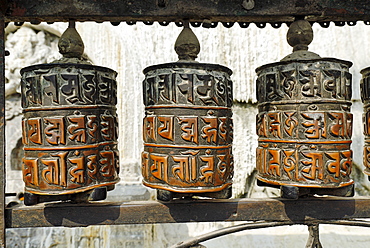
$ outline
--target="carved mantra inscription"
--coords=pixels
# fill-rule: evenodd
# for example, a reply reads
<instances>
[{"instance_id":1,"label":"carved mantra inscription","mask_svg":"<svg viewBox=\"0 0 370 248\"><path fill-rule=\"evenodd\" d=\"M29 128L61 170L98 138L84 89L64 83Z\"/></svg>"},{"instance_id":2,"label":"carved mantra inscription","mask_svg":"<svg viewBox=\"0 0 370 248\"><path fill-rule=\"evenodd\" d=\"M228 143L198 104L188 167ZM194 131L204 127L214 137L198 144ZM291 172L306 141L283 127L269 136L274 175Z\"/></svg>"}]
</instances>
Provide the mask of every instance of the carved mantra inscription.
<instances>
[{"instance_id":1,"label":"carved mantra inscription","mask_svg":"<svg viewBox=\"0 0 370 248\"><path fill-rule=\"evenodd\" d=\"M27 67L22 70L22 104L24 108L24 117L22 123L22 138L25 152L22 169L26 190L33 193L46 194L66 194L80 192L102 186L113 184L118 181L119 161L117 146L118 128L115 104L116 100L116 83L115 79L116 73L110 69L88 65L69 64L57 65L51 64Z\"/></svg>"},{"instance_id":2,"label":"carved mantra inscription","mask_svg":"<svg viewBox=\"0 0 370 248\"><path fill-rule=\"evenodd\" d=\"M233 130L231 117L201 116L164 116L160 115L156 116L151 115L144 118L143 129L143 134L144 142L154 144L165 144L172 145L174 141L178 145L228 145L232 143L232 134Z\"/></svg>"},{"instance_id":3,"label":"carved mantra inscription","mask_svg":"<svg viewBox=\"0 0 370 248\"><path fill-rule=\"evenodd\" d=\"M218 66L214 66L207 68L207 64L196 64L195 66L191 64L184 64L178 68L171 68L171 64L168 66L164 66L164 68L159 68L151 71L151 66L145 70L146 74L145 80L143 82L143 87L144 103L146 107L158 105L173 105L202 106L219 106L232 107L232 83L230 79L231 71L224 67ZM196 67L200 68L205 65L203 69L193 69L190 67ZM188 66L189 70L184 67Z\"/></svg>"},{"instance_id":4,"label":"carved mantra inscription","mask_svg":"<svg viewBox=\"0 0 370 248\"><path fill-rule=\"evenodd\" d=\"M321 146L319 151L316 146L293 146L282 149L266 144L261 144L257 149L257 169L262 180L269 180L283 184L299 185L303 183L319 181L322 185L335 185L351 183L349 176L351 172L352 164L352 150L344 150L350 146L344 146L342 151L333 150L333 147L329 147Z\"/></svg>"},{"instance_id":5,"label":"carved mantra inscription","mask_svg":"<svg viewBox=\"0 0 370 248\"><path fill-rule=\"evenodd\" d=\"M270 112L262 112L257 115L257 133L259 136L260 140L267 139L286 140L287 142L291 139L308 139L306 140L321 139L321 143L330 142L335 140L339 141L350 142L352 134L352 127L353 117L350 113L342 111L331 112L325 111L320 112L318 111L313 112L285 111L272 111Z\"/></svg>"},{"instance_id":6,"label":"carved mantra inscription","mask_svg":"<svg viewBox=\"0 0 370 248\"><path fill-rule=\"evenodd\" d=\"M22 76L22 108L29 108L35 107L44 108L50 106L55 106L66 105L70 106L77 105L100 105L115 106L117 99L116 97L117 93L116 72L107 68L88 65L81 65L75 66L68 64L44 64L46 65L31 66L21 70Z\"/></svg>"},{"instance_id":7,"label":"carved mantra inscription","mask_svg":"<svg viewBox=\"0 0 370 248\"><path fill-rule=\"evenodd\" d=\"M231 148L223 149L177 149L175 150L167 148L153 148L152 152L144 151L142 154L142 173L145 180L144 182L150 186L154 186L171 188L179 190L189 190L189 187L196 187L200 190L212 191L222 188L226 184L230 184L233 174L233 160Z\"/></svg>"},{"instance_id":8,"label":"carved mantra inscription","mask_svg":"<svg viewBox=\"0 0 370 248\"><path fill-rule=\"evenodd\" d=\"M142 172L144 184L151 187L180 192L209 192L218 191L230 185L233 174L233 159L231 147L233 132L231 107L232 103L232 84L229 77L231 73L227 68L221 66L201 64L176 63L150 67L144 70L146 77L143 83L144 95L144 101L146 108L146 115L143 122L143 130L144 150L142 154Z\"/></svg>"},{"instance_id":9,"label":"carved mantra inscription","mask_svg":"<svg viewBox=\"0 0 370 248\"><path fill-rule=\"evenodd\" d=\"M333 61L313 61L292 63L276 63L275 66L264 66L257 69L258 76L257 83L257 98L259 103L284 100L296 100L307 101L315 99L340 100L350 100L352 96L352 75L348 72L350 65L346 63L335 62L333 58Z\"/></svg>"},{"instance_id":10,"label":"carved mantra inscription","mask_svg":"<svg viewBox=\"0 0 370 248\"><path fill-rule=\"evenodd\" d=\"M47 191L70 190L74 189L94 187L98 184L104 184L113 181L117 181L118 165L118 155L116 145L106 145L88 149L71 149L59 151L25 151L25 155L22 168L24 180L29 191Z\"/></svg>"},{"instance_id":11,"label":"carved mantra inscription","mask_svg":"<svg viewBox=\"0 0 370 248\"><path fill-rule=\"evenodd\" d=\"M97 109L93 111L88 110L74 111L69 111L61 110L57 112L55 116L50 116L50 111L37 111L38 117L25 118L22 120L23 142L26 147L34 147L35 149L41 145L50 147L70 145L82 145L82 146L104 142L112 142L117 140L117 117L114 110ZM26 112L24 116L35 116L35 114ZM63 113L63 116L58 115Z\"/></svg>"},{"instance_id":12,"label":"carved mantra inscription","mask_svg":"<svg viewBox=\"0 0 370 248\"><path fill-rule=\"evenodd\" d=\"M328 60L321 59L312 61L298 62L283 62L265 66L257 69L258 76L257 83L259 106L259 112L257 116L257 133L259 137L259 145L257 149L257 161L258 179L276 185L287 185L315 187L338 187L348 185L354 182L349 178L352 165L352 153L350 149L353 117L349 112L351 104L351 76L348 72L350 63L332 59Z\"/></svg>"}]
</instances>

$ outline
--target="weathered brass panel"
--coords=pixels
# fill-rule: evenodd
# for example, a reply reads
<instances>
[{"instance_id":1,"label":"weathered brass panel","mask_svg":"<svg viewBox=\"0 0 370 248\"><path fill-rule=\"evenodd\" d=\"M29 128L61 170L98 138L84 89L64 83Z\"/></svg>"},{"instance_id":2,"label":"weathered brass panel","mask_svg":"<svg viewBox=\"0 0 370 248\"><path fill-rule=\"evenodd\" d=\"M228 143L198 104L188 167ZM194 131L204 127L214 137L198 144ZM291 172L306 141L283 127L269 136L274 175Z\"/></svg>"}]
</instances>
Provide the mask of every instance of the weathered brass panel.
<instances>
[{"instance_id":1,"label":"weathered brass panel","mask_svg":"<svg viewBox=\"0 0 370 248\"><path fill-rule=\"evenodd\" d=\"M280 62L263 66L256 70L258 75L257 84L258 109L257 122L257 133L259 137L259 144L257 150L257 161L258 179L271 185L285 185L305 187L335 188L354 184L350 177L352 165L352 152L350 148L351 142L353 117L350 112L351 88L352 78L349 72L350 62L334 59L315 59Z\"/></svg>"},{"instance_id":2,"label":"weathered brass panel","mask_svg":"<svg viewBox=\"0 0 370 248\"><path fill-rule=\"evenodd\" d=\"M45 64L26 67L21 70L22 78L22 105L24 109L24 117L22 123L24 151L23 165L22 169L26 192L44 195L69 194L87 191L98 187L112 185L119 181L118 172L117 127L118 129L116 110L116 72L107 68L85 64L67 64Z\"/></svg>"},{"instance_id":3,"label":"weathered brass panel","mask_svg":"<svg viewBox=\"0 0 370 248\"><path fill-rule=\"evenodd\" d=\"M233 158L231 148L233 133L231 105L232 107L232 83L230 79L231 72L228 68L218 65L205 64L192 62L177 62L148 67L144 70L145 78L143 83L145 108L146 114L143 124L144 151L142 155L142 171L144 184L151 187L175 192L186 193L214 192L222 190L230 186L233 173Z\"/></svg>"}]
</instances>

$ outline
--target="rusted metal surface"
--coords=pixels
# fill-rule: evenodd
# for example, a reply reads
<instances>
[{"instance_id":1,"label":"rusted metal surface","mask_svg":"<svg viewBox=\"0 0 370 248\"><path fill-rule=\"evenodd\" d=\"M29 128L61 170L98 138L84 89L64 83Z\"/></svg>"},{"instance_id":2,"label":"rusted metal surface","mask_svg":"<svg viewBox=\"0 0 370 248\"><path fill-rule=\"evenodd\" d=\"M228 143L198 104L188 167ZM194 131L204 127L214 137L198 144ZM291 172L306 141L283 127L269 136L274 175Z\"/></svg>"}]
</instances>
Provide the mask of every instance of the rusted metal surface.
<instances>
[{"instance_id":1,"label":"rusted metal surface","mask_svg":"<svg viewBox=\"0 0 370 248\"><path fill-rule=\"evenodd\" d=\"M5 65L4 61L5 53L5 45L4 38L5 40L4 30L5 26L4 25L4 19L2 15L0 18L0 247L5 247L5 211L4 213L5 205L5 181L6 177L5 170Z\"/></svg>"},{"instance_id":2,"label":"rusted metal surface","mask_svg":"<svg viewBox=\"0 0 370 248\"><path fill-rule=\"evenodd\" d=\"M68 28L59 41L59 48L63 55L62 59L50 64L43 64L26 67L21 70L22 102L24 117L22 121L24 152L22 170L26 193L42 195L56 195L80 193L100 187L108 187L119 181L118 174L118 154L117 145L118 127L116 110L117 94L116 72L108 68L92 65L80 60L83 53L83 42L74 28ZM28 204L28 194L25 194L25 203Z\"/></svg>"},{"instance_id":3,"label":"rusted metal surface","mask_svg":"<svg viewBox=\"0 0 370 248\"><path fill-rule=\"evenodd\" d=\"M6 14L6 21L67 21L72 18L77 21L129 21L133 20L152 21L180 21L185 18L195 21L202 21L206 19L216 22L282 22L293 21L295 16L306 16L312 21L346 21L369 20L370 12L370 1L310 0L279 0L275 1L265 0L254 1L254 6L247 5L241 0L216 1L208 0L191 0L187 1L179 0L170 0L166 1L148 0L139 1L127 0L123 1L107 0L102 1L88 0L67 0L63 1L41 0L30 1L28 0L8 0Z\"/></svg>"},{"instance_id":4,"label":"rusted metal surface","mask_svg":"<svg viewBox=\"0 0 370 248\"><path fill-rule=\"evenodd\" d=\"M137 202L80 204L60 203L53 203L41 204L29 207L21 206L6 209L6 226L10 228L25 227L37 227L64 226L73 227L77 226L100 225L139 224L162 223L207 222L222 221L256 221L260 220L271 221L291 221L297 224L311 223L316 220L349 220L359 218L368 218L370 214L370 198L366 197L348 198L326 197L328 198L307 198L295 200L283 199L264 199L196 200L192 201L186 200L177 200L167 203L152 201Z\"/></svg>"},{"instance_id":5,"label":"rusted metal surface","mask_svg":"<svg viewBox=\"0 0 370 248\"><path fill-rule=\"evenodd\" d=\"M144 70L145 78L143 85L145 110L146 114L143 125L144 150L142 154L142 172L144 184L154 188L181 193L203 193L223 191L230 191L231 182L233 174L232 140L233 136L232 115L232 83L230 79L231 70L223 66L212 64L198 63L194 61L200 50L199 41L187 25L180 34L175 45L175 49L179 56L179 62L151 66ZM232 194L227 192L218 198L228 198ZM161 192L158 199L164 200Z\"/></svg>"}]
</instances>

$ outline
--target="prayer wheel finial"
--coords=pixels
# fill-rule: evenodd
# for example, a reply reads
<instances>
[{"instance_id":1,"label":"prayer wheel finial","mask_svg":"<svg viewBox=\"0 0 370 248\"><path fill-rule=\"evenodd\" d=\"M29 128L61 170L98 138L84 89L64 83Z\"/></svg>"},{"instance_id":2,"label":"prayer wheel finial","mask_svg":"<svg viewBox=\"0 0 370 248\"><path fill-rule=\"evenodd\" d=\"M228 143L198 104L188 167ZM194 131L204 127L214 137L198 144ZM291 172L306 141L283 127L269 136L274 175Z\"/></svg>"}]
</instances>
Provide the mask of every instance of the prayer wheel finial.
<instances>
[{"instance_id":1,"label":"prayer wheel finial","mask_svg":"<svg viewBox=\"0 0 370 248\"><path fill-rule=\"evenodd\" d=\"M199 41L196 36L190 28L189 26L189 22L185 20L184 25L184 27L182 31L179 35L175 43L175 50L178 55L179 61L191 61L195 62L195 60L200 51L200 45Z\"/></svg>"},{"instance_id":2,"label":"prayer wheel finial","mask_svg":"<svg viewBox=\"0 0 370 248\"><path fill-rule=\"evenodd\" d=\"M84 44L81 38L81 37L75 28L75 22L71 21L70 23L69 21L69 26L66 30L62 35L58 43L59 52L63 55L64 58L74 58L81 59L82 56L84 51Z\"/></svg>"},{"instance_id":3,"label":"prayer wheel finial","mask_svg":"<svg viewBox=\"0 0 370 248\"><path fill-rule=\"evenodd\" d=\"M319 59L320 57L318 54L308 51L308 45L312 42L313 38L313 31L311 25L308 21L304 20L297 20L291 24L287 33L287 41L289 45L293 47L293 53L285 57L280 61L302 60L313 59Z\"/></svg>"}]
</instances>

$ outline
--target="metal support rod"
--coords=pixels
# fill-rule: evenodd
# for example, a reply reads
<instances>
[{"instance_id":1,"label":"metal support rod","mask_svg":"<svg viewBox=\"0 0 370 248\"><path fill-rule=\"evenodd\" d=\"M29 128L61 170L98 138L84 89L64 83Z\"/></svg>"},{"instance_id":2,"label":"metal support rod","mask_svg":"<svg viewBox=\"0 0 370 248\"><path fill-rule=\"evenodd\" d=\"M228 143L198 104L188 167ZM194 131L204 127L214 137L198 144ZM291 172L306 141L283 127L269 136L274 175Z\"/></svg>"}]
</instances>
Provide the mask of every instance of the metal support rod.
<instances>
[{"instance_id":1,"label":"metal support rod","mask_svg":"<svg viewBox=\"0 0 370 248\"><path fill-rule=\"evenodd\" d=\"M321 241L320 243L319 236L319 225L317 224L313 224L315 225L308 225L309 234L309 238L306 245L306 248L322 248Z\"/></svg>"},{"instance_id":2,"label":"metal support rod","mask_svg":"<svg viewBox=\"0 0 370 248\"><path fill-rule=\"evenodd\" d=\"M226 235L241 231L263 228L298 224L291 221L280 221L276 222L262 221L258 221L260 222L245 223L238 225L228 227L213 231L187 240L176 244L169 248L185 248L206 247L199 244L199 243ZM319 224L342 225L351 226L355 226L370 227L370 222L361 220L317 220L313 221L308 221L303 224L308 225L309 235L310 235L307 243L305 248L323 248L319 239Z\"/></svg>"},{"instance_id":3,"label":"metal support rod","mask_svg":"<svg viewBox=\"0 0 370 248\"><path fill-rule=\"evenodd\" d=\"M5 63L4 59L5 55L5 40L4 42L5 37L4 33L5 25L4 18L5 17L1 16L0 21L0 247L5 247L5 177L5 118Z\"/></svg>"},{"instance_id":4,"label":"metal support rod","mask_svg":"<svg viewBox=\"0 0 370 248\"><path fill-rule=\"evenodd\" d=\"M190 239L186 241L180 242L175 245L174 245L169 248L186 248L193 247L201 242L202 242L218 237L241 231L252 229L257 229L261 228L274 227L294 224L294 223L290 221L278 222L273 222L259 221L261 222L247 223L246 223L234 226L223 228L203 235L193 238Z\"/></svg>"}]
</instances>

